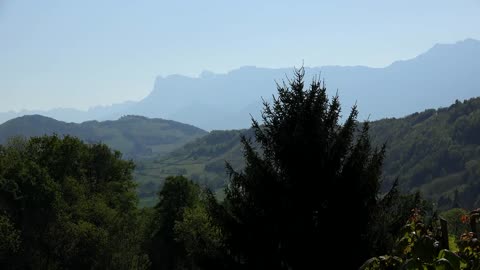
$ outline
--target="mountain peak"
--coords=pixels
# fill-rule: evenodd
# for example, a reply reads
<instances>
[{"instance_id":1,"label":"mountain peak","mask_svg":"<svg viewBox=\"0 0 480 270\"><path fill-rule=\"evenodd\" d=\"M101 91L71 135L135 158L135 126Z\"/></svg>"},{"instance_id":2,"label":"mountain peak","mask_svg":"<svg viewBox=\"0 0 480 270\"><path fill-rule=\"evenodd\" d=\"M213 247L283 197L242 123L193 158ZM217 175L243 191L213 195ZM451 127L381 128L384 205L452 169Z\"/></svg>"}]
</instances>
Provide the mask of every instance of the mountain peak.
<instances>
[{"instance_id":1,"label":"mountain peak","mask_svg":"<svg viewBox=\"0 0 480 270\"><path fill-rule=\"evenodd\" d=\"M214 72L206 70L202 71L199 75L199 77L203 79L207 79L214 78L216 74Z\"/></svg>"},{"instance_id":2,"label":"mountain peak","mask_svg":"<svg viewBox=\"0 0 480 270\"><path fill-rule=\"evenodd\" d=\"M436 44L429 50L426 53L433 51L440 50L447 50L445 49L455 50L471 48L476 48L474 47L480 48L480 41L475 39L469 38L453 43L438 43Z\"/></svg>"},{"instance_id":3,"label":"mountain peak","mask_svg":"<svg viewBox=\"0 0 480 270\"><path fill-rule=\"evenodd\" d=\"M407 65L411 65L411 63L418 63L418 61L429 62L444 63L445 66L449 60L451 64L452 63L471 62L471 60L476 59L480 56L480 41L472 38L469 38L453 43L437 43L426 51L411 59L395 61L389 67L395 67Z\"/></svg>"},{"instance_id":4,"label":"mountain peak","mask_svg":"<svg viewBox=\"0 0 480 270\"><path fill-rule=\"evenodd\" d=\"M125 115L123 116L122 116L117 120L121 121L138 120L148 120L150 119L144 116L136 115Z\"/></svg>"},{"instance_id":5,"label":"mountain peak","mask_svg":"<svg viewBox=\"0 0 480 270\"><path fill-rule=\"evenodd\" d=\"M55 122L59 121L55 119L50 117L38 114L28 114L30 115L25 115L9 120L10 121L47 121Z\"/></svg>"},{"instance_id":6,"label":"mountain peak","mask_svg":"<svg viewBox=\"0 0 480 270\"><path fill-rule=\"evenodd\" d=\"M455 44L473 44L480 45L480 40L478 40L471 38L467 38L461 41L456 42Z\"/></svg>"}]
</instances>

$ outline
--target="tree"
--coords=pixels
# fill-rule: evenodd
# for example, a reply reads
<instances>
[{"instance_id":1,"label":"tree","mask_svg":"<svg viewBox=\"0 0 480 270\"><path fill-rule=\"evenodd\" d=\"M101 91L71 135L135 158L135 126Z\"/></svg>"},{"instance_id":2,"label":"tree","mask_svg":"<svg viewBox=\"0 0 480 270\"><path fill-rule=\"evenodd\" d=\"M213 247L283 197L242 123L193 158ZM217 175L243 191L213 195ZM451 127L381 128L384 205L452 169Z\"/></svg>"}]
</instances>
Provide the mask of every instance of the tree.
<instances>
[{"instance_id":1,"label":"tree","mask_svg":"<svg viewBox=\"0 0 480 270\"><path fill-rule=\"evenodd\" d=\"M228 253L240 268L249 269L319 269L332 262L340 268L351 269L359 266L369 255L368 229L377 206L382 162L384 155L384 147L378 149L371 146L368 121L359 129L357 125L357 110L355 106L341 124L341 108L338 95L329 100L325 85L315 78L308 88L304 87L304 69L295 70L294 78L287 83L277 84L278 94L271 105L265 101L262 116L263 124L253 120L256 142L242 138L246 168L240 172L235 171L227 164L230 175L230 183L226 189L226 197L222 207L225 213L215 214L223 229ZM256 150L256 144L261 148Z\"/></svg>"},{"instance_id":2,"label":"tree","mask_svg":"<svg viewBox=\"0 0 480 270\"><path fill-rule=\"evenodd\" d=\"M183 264L187 255L184 244L180 241L176 241L175 229L175 224L183 220L185 209L191 208L198 204L200 197L200 190L199 186L183 176L172 176L166 178L164 185L160 192L158 193L159 201L155 207L150 227L150 238L148 241L147 246L153 269L176 269L179 265Z\"/></svg>"},{"instance_id":3,"label":"tree","mask_svg":"<svg viewBox=\"0 0 480 270\"><path fill-rule=\"evenodd\" d=\"M7 268L9 265L13 263L9 258L13 256L16 252L17 254L20 244L21 245L19 232L14 226L7 216L0 214L0 267L3 269Z\"/></svg>"},{"instance_id":4,"label":"tree","mask_svg":"<svg viewBox=\"0 0 480 270\"><path fill-rule=\"evenodd\" d=\"M223 245L222 244L222 233L219 227L215 225L208 212L208 196L212 195L203 193L201 198L196 205L185 209L181 220L175 222L174 230L177 242L182 243L185 249L186 257L184 265L184 269L215 269L222 265L224 260L222 256Z\"/></svg>"},{"instance_id":5,"label":"tree","mask_svg":"<svg viewBox=\"0 0 480 270\"><path fill-rule=\"evenodd\" d=\"M7 247L11 248L8 255L7 269L142 269L149 265L147 259L140 251L141 221L137 205L138 201L132 176L134 162L122 160L119 152L113 151L103 144L86 144L74 137L43 136L33 138L29 140L15 139L4 147L0 147L0 239L2 243L0 253ZM5 263L4 258L0 255L0 264Z\"/></svg>"},{"instance_id":6,"label":"tree","mask_svg":"<svg viewBox=\"0 0 480 270\"><path fill-rule=\"evenodd\" d=\"M146 240L146 244L152 265L152 269L216 269L223 264L222 243L223 237L220 229L209 214L209 209L215 201L213 193L201 189L197 184L182 176L171 176L166 178L164 185L158 194L159 201L153 210L150 226L149 235Z\"/></svg>"}]
</instances>

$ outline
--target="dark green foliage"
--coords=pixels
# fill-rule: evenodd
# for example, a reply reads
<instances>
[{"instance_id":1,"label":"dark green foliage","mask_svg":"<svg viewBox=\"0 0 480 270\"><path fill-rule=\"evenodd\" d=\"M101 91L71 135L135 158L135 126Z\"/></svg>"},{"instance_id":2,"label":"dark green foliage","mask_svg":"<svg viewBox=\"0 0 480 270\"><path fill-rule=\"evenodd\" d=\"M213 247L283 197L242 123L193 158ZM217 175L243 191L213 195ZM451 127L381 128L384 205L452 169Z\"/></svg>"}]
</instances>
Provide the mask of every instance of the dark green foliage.
<instances>
[{"instance_id":1,"label":"dark green foliage","mask_svg":"<svg viewBox=\"0 0 480 270\"><path fill-rule=\"evenodd\" d=\"M8 216L1 214L0 217L0 265L4 264L6 265L10 262L10 258L14 256L18 251L21 243L20 236L20 232L15 227L12 223Z\"/></svg>"},{"instance_id":2,"label":"dark green foliage","mask_svg":"<svg viewBox=\"0 0 480 270\"><path fill-rule=\"evenodd\" d=\"M0 149L0 235L2 244L0 252L4 256L6 247L10 247L8 257L0 256L4 269L143 269L148 265L148 260L140 251L142 222L137 206L137 200L132 175L134 167L132 162L122 160L119 152L113 152L103 144L86 145L76 138L51 136L52 137L35 137L27 141L16 139Z\"/></svg>"},{"instance_id":3,"label":"dark green foliage","mask_svg":"<svg viewBox=\"0 0 480 270\"><path fill-rule=\"evenodd\" d=\"M478 200L480 169L480 143L478 134L480 126L480 98L475 98L462 102L457 101L449 107L436 110L428 110L422 113L416 113L401 119L389 119L373 122L371 126L372 136L377 143L388 140L388 149L385 161L384 173L385 185L391 183L398 177L403 190L419 190L428 198L439 200L439 208L463 207L468 208L480 206ZM455 201L455 192L458 192L457 196L458 200Z\"/></svg>"},{"instance_id":4,"label":"dark green foliage","mask_svg":"<svg viewBox=\"0 0 480 270\"><path fill-rule=\"evenodd\" d=\"M398 187L398 182L395 182L390 191L379 200L378 205L373 214L373 220L376 221L371 223L368 234L368 238L370 242L369 256L374 256L380 254L384 254L390 251L394 245L399 233L404 226L406 221L411 214L411 209L418 208L427 209L431 208L430 204L426 201L422 199L419 193L413 194L405 194L401 193Z\"/></svg>"},{"instance_id":5,"label":"dark green foliage","mask_svg":"<svg viewBox=\"0 0 480 270\"><path fill-rule=\"evenodd\" d=\"M376 149L371 145L368 132L369 124L365 123L357 135L357 111L354 107L344 123L340 123L340 104L337 96L329 100L324 86L315 80L306 90L303 83L304 70L295 71L295 77L288 84L278 85L278 96L271 105L265 103L263 114L263 125L253 122L256 140L261 147L261 152L257 151L250 140L243 138L244 153L246 165L242 172L237 172L230 167L231 181L227 188L224 205L225 213L220 220L226 236L227 249L237 266L246 269L322 269L326 262L338 261L343 269L352 269L359 266L369 256L370 244L368 237L370 225L378 204L377 196L380 186L380 175L384 149Z\"/></svg>"},{"instance_id":6,"label":"dark green foliage","mask_svg":"<svg viewBox=\"0 0 480 270\"><path fill-rule=\"evenodd\" d=\"M189 180L181 176L175 177L168 177L165 182L162 189L158 194L159 198L159 203L155 206L150 228L150 238L146 244L152 264L152 268L157 269L176 269L184 260L187 254L184 245L176 240L174 229L176 222L184 220L183 219L185 209L193 207L198 203L200 192L200 188Z\"/></svg>"},{"instance_id":7,"label":"dark green foliage","mask_svg":"<svg viewBox=\"0 0 480 270\"><path fill-rule=\"evenodd\" d=\"M153 210L149 224L148 234L144 244L149 254L153 269L208 269L217 268L217 265L223 261L221 250L223 237L220 228L215 225L208 212L210 202L214 200L212 194L204 191L190 180L181 176L168 177L158 195L159 201Z\"/></svg>"}]
</instances>

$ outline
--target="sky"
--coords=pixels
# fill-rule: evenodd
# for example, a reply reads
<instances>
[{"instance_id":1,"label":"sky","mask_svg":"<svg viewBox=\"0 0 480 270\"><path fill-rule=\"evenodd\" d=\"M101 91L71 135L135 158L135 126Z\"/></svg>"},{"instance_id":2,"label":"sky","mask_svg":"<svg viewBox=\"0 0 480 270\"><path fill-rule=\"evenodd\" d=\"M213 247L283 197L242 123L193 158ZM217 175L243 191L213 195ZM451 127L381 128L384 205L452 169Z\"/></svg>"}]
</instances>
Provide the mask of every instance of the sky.
<instances>
[{"instance_id":1,"label":"sky","mask_svg":"<svg viewBox=\"0 0 480 270\"><path fill-rule=\"evenodd\" d=\"M128 100L140 100L151 91L156 77L177 74L196 76L206 69L220 74L245 65L274 68L298 66L349 65L362 65L374 67L383 67L397 60L410 59L427 50L437 43L452 43L469 38L480 39L480 0L404 0L400 1L370 0L337 0L333 1L307 0L245 0L239 1L217 0L138 1L108 0L67 1L63 0L0 0L0 112L25 109L77 108L83 110L96 105L107 105Z\"/></svg>"}]
</instances>

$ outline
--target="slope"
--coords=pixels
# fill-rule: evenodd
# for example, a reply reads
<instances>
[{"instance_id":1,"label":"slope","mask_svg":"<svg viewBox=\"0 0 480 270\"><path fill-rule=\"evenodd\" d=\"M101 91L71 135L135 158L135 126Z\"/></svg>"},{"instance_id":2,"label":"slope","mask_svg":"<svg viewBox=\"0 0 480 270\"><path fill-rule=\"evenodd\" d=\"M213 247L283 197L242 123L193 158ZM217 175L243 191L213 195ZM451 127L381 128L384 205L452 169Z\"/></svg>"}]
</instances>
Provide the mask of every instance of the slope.
<instances>
[{"instance_id":1,"label":"slope","mask_svg":"<svg viewBox=\"0 0 480 270\"><path fill-rule=\"evenodd\" d=\"M122 152L125 158L131 158L135 159L152 157L153 156L161 156L181 146L187 142L206 134L205 131L190 125L168 120L158 119L150 119L145 117L135 116L126 116L114 121L106 121L102 122L94 121L85 122L80 124L72 123L67 123L50 118L38 115L26 116L13 119L6 122L0 126L0 144L6 143L8 139L14 136L22 136L26 137L48 135L55 133L61 135L70 135L78 137L87 142L101 142L105 143L114 149Z\"/></svg>"}]
</instances>

